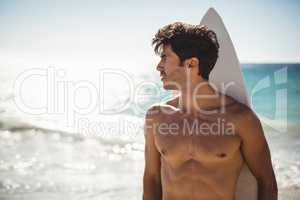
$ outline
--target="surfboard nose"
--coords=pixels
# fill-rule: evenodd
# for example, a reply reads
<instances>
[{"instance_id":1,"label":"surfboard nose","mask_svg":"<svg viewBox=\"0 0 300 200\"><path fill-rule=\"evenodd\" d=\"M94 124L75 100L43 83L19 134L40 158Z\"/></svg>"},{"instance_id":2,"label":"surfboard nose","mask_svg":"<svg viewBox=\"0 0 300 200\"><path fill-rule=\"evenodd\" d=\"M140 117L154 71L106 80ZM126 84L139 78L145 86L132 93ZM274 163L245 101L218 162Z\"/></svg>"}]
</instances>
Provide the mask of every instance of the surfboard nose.
<instances>
[{"instance_id":1,"label":"surfboard nose","mask_svg":"<svg viewBox=\"0 0 300 200\"><path fill-rule=\"evenodd\" d=\"M204 16L208 17L212 16L216 16L220 17L220 16L214 7L210 7L207 11Z\"/></svg>"},{"instance_id":2,"label":"surfboard nose","mask_svg":"<svg viewBox=\"0 0 300 200\"><path fill-rule=\"evenodd\" d=\"M208 13L209 12L213 12L217 13L216 9L212 7L210 7L207 12Z\"/></svg>"}]
</instances>

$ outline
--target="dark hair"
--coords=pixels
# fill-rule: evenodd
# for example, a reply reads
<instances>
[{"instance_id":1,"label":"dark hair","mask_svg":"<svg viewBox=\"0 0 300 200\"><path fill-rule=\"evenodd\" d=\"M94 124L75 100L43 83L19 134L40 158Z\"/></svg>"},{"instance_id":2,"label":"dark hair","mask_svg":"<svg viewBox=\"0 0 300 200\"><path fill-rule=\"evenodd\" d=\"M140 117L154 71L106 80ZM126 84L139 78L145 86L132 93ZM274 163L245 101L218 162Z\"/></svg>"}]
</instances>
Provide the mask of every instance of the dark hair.
<instances>
[{"instance_id":1,"label":"dark hair","mask_svg":"<svg viewBox=\"0 0 300 200\"><path fill-rule=\"evenodd\" d=\"M216 35L212 30L208 30L206 26L197 25L193 25L180 22L176 22L165 26L159 29L152 41L152 45L155 45L154 49L155 53L160 54L162 50L162 45L170 45L173 51L179 56L181 63L185 60L192 57L196 57L200 60L199 69L199 75L201 74L203 78L207 80L209 79L209 75L215 64L217 60L218 56L219 46Z\"/></svg>"}]
</instances>

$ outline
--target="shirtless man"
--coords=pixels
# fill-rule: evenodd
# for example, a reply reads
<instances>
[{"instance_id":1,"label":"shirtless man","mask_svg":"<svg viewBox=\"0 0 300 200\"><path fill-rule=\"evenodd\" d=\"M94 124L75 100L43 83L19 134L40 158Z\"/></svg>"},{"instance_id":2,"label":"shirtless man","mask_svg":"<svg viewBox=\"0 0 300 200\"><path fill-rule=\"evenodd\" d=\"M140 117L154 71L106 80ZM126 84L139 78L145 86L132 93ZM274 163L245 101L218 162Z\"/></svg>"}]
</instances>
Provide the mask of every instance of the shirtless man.
<instances>
[{"instance_id":1,"label":"shirtless man","mask_svg":"<svg viewBox=\"0 0 300 200\"><path fill-rule=\"evenodd\" d=\"M145 166L143 182L143 200L234 200L236 186L242 165L245 161L258 182L258 200L277 200L277 184L272 166L270 153L260 121L251 109L227 95L223 95L208 83L208 75L217 61L219 45L215 33L202 26L192 25L176 22L160 29L153 40L155 51L162 57L156 68L160 73L164 89L180 91L180 95L163 105L154 105L147 111L145 121Z\"/></svg>"}]
</instances>

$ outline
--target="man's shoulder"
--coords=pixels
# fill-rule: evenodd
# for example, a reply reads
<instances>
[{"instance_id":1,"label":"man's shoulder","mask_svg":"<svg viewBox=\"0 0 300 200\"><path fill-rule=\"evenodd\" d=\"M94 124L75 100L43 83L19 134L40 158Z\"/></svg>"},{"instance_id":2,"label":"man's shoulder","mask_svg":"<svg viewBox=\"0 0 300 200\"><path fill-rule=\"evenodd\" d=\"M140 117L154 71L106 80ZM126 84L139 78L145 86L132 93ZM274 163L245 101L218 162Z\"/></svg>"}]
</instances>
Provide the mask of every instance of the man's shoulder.
<instances>
[{"instance_id":1,"label":"man's shoulder","mask_svg":"<svg viewBox=\"0 0 300 200\"><path fill-rule=\"evenodd\" d=\"M240 102L234 98L226 95L226 99L230 102L223 108L225 108L225 112L235 117L236 118L244 114L250 114L252 111L250 107L245 104Z\"/></svg>"},{"instance_id":2,"label":"man's shoulder","mask_svg":"<svg viewBox=\"0 0 300 200\"><path fill-rule=\"evenodd\" d=\"M249 120L250 119L256 118L257 117L254 111L248 106L242 103L238 102L237 101L235 108L233 110L233 115L234 113L239 120L240 118L240 120L245 122Z\"/></svg>"},{"instance_id":3,"label":"man's shoulder","mask_svg":"<svg viewBox=\"0 0 300 200\"><path fill-rule=\"evenodd\" d=\"M250 129L254 127L260 126L261 123L258 117L254 111L249 107L246 105L242 103L238 102L235 108L234 107L234 112L232 112L232 115L234 118L235 123L238 129L241 130Z\"/></svg>"}]
</instances>

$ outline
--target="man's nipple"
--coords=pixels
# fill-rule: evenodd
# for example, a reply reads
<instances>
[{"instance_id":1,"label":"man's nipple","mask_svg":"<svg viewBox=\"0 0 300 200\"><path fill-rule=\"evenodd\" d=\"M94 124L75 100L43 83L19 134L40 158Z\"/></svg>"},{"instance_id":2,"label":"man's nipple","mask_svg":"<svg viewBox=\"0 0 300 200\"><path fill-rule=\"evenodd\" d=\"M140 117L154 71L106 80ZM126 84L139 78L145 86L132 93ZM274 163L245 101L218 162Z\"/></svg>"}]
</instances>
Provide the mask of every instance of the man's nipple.
<instances>
[{"instance_id":1,"label":"man's nipple","mask_svg":"<svg viewBox=\"0 0 300 200\"><path fill-rule=\"evenodd\" d=\"M218 156L217 157L223 158L227 156L226 155L225 153L220 153L216 155Z\"/></svg>"}]
</instances>

